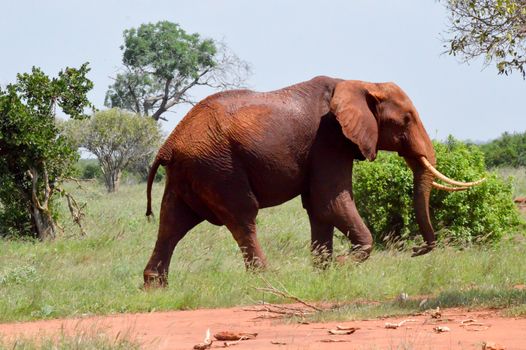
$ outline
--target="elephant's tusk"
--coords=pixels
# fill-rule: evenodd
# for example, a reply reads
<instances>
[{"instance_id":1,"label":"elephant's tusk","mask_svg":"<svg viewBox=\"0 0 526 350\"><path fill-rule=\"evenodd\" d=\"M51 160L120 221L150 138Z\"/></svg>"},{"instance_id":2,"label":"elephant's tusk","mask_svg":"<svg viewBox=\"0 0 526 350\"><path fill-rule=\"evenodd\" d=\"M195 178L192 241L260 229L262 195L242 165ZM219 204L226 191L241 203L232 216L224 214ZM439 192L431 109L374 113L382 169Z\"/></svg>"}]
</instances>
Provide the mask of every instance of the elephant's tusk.
<instances>
[{"instance_id":1,"label":"elephant's tusk","mask_svg":"<svg viewBox=\"0 0 526 350\"><path fill-rule=\"evenodd\" d=\"M461 191L466 190L469 188L467 187L452 187L443 185L436 182L434 182L432 183L433 187L434 187L440 190L448 191L452 192L457 191Z\"/></svg>"},{"instance_id":2,"label":"elephant's tusk","mask_svg":"<svg viewBox=\"0 0 526 350\"><path fill-rule=\"evenodd\" d=\"M484 178L477 181L471 182L462 182L454 180L451 179L441 173L435 168L430 163L424 156L420 157L420 161L424 164L424 166L428 169L438 178L449 184L456 186L465 187L471 187L479 184L485 181L486 179Z\"/></svg>"}]
</instances>

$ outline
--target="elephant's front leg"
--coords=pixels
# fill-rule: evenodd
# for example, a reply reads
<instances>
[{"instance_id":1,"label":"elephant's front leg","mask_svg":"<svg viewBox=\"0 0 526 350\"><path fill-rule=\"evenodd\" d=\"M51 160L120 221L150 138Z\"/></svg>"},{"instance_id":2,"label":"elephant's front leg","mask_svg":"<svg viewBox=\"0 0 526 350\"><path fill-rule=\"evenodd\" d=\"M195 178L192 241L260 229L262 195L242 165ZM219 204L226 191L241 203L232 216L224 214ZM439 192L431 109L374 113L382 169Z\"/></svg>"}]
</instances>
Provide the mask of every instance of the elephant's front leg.
<instances>
[{"instance_id":1,"label":"elephant's front leg","mask_svg":"<svg viewBox=\"0 0 526 350\"><path fill-rule=\"evenodd\" d=\"M325 267L332 257L333 249L333 241L334 227L331 223L317 217L316 212L311 205L309 196L303 193L302 198L303 206L307 211L311 229L311 251L314 257L315 264L320 267Z\"/></svg>"},{"instance_id":2,"label":"elephant's front leg","mask_svg":"<svg viewBox=\"0 0 526 350\"><path fill-rule=\"evenodd\" d=\"M367 259L372 251L373 243L373 239L370 231L365 224L358 212L355 204L350 192L345 191L339 195L333 206L334 206L334 224L352 243L351 257L357 261L363 261Z\"/></svg>"},{"instance_id":3,"label":"elephant's front leg","mask_svg":"<svg viewBox=\"0 0 526 350\"><path fill-rule=\"evenodd\" d=\"M355 260L362 261L368 258L372 249L373 240L370 232L364 223L358 212L352 196L352 170L353 158L339 148L328 148L320 147L313 158L313 165L311 170L310 187L309 195L303 195L303 203L309 214L314 239L321 239L327 246L329 236L332 244L332 227L337 227L352 243L351 255Z\"/></svg>"},{"instance_id":4,"label":"elephant's front leg","mask_svg":"<svg viewBox=\"0 0 526 350\"><path fill-rule=\"evenodd\" d=\"M333 241L334 227L332 224L326 223L318 219L312 215L309 215L309 219L311 228L311 250L315 258L315 264L321 267L327 266L327 263L331 261L332 257L333 249Z\"/></svg>"}]
</instances>

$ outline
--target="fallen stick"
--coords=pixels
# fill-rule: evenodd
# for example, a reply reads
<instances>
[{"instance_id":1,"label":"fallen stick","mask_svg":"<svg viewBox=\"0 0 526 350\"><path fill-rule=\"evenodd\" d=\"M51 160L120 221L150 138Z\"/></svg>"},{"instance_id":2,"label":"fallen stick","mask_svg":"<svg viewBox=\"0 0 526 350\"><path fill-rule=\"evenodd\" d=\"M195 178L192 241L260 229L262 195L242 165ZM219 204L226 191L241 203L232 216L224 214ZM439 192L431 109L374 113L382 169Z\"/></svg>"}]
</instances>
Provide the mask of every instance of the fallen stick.
<instances>
[{"instance_id":1,"label":"fallen stick","mask_svg":"<svg viewBox=\"0 0 526 350\"><path fill-rule=\"evenodd\" d=\"M471 318L469 319L468 319L460 321L461 324L464 324L476 322L476 320Z\"/></svg>"},{"instance_id":2,"label":"fallen stick","mask_svg":"<svg viewBox=\"0 0 526 350\"><path fill-rule=\"evenodd\" d=\"M405 323L410 322L417 322L417 320L411 319L405 319L407 320L403 320L398 323L391 323L389 322L385 323L385 328L390 329L396 329L404 325Z\"/></svg>"},{"instance_id":3,"label":"fallen stick","mask_svg":"<svg viewBox=\"0 0 526 350\"><path fill-rule=\"evenodd\" d=\"M256 337L257 337L258 333L236 333L227 331L224 331L214 334L214 338L217 340L222 341L238 341L252 339Z\"/></svg>"},{"instance_id":4,"label":"fallen stick","mask_svg":"<svg viewBox=\"0 0 526 350\"><path fill-rule=\"evenodd\" d=\"M481 323L477 322L473 322L475 323L461 324L460 327L480 326L486 326L488 325Z\"/></svg>"},{"instance_id":5,"label":"fallen stick","mask_svg":"<svg viewBox=\"0 0 526 350\"><path fill-rule=\"evenodd\" d=\"M276 288L269 282L264 278L262 276L261 278L267 285L267 287L260 288L256 288L256 290L266 292L286 298L293 300L303 305L319 312L322 312L323 310L313 305L308 303L293 295L289 293L286 289L283 291Z\"/></svg>"},{"instance_id":6,"label":"fallen stick","mask_svg":"<svg viewBox=\"0 0 526 350\"><path fill-rule=\"evenodd\" d=\"M193 349L198 350L203 350L210 349L213 342L210 338L210 329L207 329L203 343L202 343L195 345L194 345Z\"/></svg>"},{"instance_id":7,"label":"fallen stick","mask_svg":"<svg viewBox=\"0 0 526 350\"><path fill-rule=\"evenodd\" d=\"M328 334L337 335L349 335L355 332L358 328L352 328L348 329L344 329L346 330L338 329L332 329L328 331L330 333Z\"/></svg>"},{"instance_id":8,"label":"fallen stick","mask_svg":"<svg viewBox=\"0 0 526 350\"><path fill-rule=\"evenodd\" d=\"M273 341L269 342L274 345L287 345L287 343L285 342Z\"/></svg>"},{"instance_id":9,"label":"fallen stick","mask_svg":"<svg viewBox=\"0 0 526 350\"><path fill-rule=\"evenodd\" d=\"M259 315L251 319L254 319L252 320L263 319L282 319L283 317L283 315L279 315L266 314L262 315Z\"/></svg>"},{"instance_id":10,"label":"fallen stick","mask_svg":"<svg viewBox=\"0 0 526 350\"><path fill-rule=\"evenodd\" d=\"M269 304L270 305L264 305L258 308L243 308L242 311L260 312L264 312L273 313L286 316L294 316L303 317L312 314L312 312L309 312L303 309L282 306Z\"/></svg>"}]
</instances>

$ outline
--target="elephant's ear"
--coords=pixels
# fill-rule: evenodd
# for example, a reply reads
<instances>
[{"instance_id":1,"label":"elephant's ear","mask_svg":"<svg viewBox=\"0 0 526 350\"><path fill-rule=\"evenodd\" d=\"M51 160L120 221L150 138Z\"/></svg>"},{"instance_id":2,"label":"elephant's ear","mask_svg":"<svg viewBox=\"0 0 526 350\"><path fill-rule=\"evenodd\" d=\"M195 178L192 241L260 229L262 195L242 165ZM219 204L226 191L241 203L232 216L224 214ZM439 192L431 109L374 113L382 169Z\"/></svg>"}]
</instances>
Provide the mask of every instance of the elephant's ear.
<instances>
[{"instance_id":1,"label":"elephant's ear","mask_svg":"<svg viewBox=\"0 0 526 350\"><path fill-rule=\"evenodd\" d=\"M331 112L335 115L342 128L344 135L350 140L358 146L362 154L369 160L373 160L376 158L378 137L378 124L374 114L376 111L377 97L365 83L357 81L343 81L336 85L330 105Z\"/></svg>"}]
</instances>

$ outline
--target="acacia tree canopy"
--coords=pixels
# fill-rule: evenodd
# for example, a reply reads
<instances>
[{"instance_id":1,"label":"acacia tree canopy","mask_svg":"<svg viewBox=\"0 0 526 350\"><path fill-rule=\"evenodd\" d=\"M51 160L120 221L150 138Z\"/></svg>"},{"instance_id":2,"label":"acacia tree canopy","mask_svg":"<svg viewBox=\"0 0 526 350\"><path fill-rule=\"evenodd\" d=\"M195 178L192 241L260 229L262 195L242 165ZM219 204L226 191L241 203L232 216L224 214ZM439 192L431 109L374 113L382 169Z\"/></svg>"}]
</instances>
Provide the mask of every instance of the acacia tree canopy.
<instances>
[{"instance_id":1,"label":"acacia tree canopy","mask_svg":"<svg viewBox=\"0 0 526 350\"><path fill-rule=\"evenodd\" d=\"M508 75L514 71L518 71L526 78L525 66L526 62L526 0L443 0L449 12L449 27L447 31L445 40L449 54L461 57L463 61L468 62L481 56L487 65L494 63L499 73Z\"/></svg>"},{"instance_id":2,"label":"acacia tree canopy","mask_svg":"<svg viewBox=\"0 0 526 350\"><path fill-rule=\"evenodd\" d=\"M109 107L116 107L128 110L144 116L151 116L154 120L165 119L160 116L175 105L181 103L194 103L188 91L195 86L207 86L221 89L239 87L244 81L249 73L249 67L247 63L241 60L223 44L210 39L202 39L198 33L190 34L183 30L178 24L166 21L144 24L136 28L132 28L124 31L123 60L124 69L115 77L114 82L109 88L106 94L105 105Z\"/></svg>"}]
</instances>

